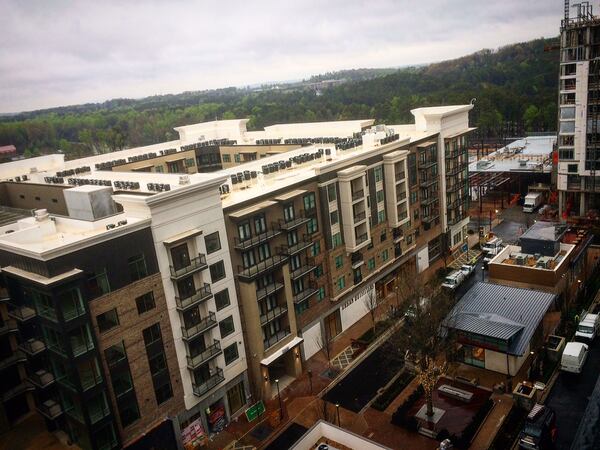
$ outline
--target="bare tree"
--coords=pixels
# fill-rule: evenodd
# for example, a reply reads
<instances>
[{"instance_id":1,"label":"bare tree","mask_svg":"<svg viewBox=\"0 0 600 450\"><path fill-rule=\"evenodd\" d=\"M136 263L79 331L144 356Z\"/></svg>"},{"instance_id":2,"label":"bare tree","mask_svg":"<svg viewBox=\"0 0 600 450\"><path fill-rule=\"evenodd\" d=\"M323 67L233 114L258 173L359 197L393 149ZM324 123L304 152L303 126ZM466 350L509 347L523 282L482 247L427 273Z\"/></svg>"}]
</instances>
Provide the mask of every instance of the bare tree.
<instances>
[{"instance_id":1,"label":"bare tree","mask_svg":"<svg viewBox=\"0 0 600 450\"><path fill-rule=\"evenodd\" d=\"M367 290L363 296L363 302L369 313L371 318L372 324L373 336L377 335L376 334L376 320L375 322L376 309L379 303L379 299L378 299L376 291L374 287Z\"/></svg>"},{"instance_id":2,"label":"bare tree","mask_svg":"<svg viewBox=\"0 0 600 450\"><path fill-rule=\"evenodd\" d=\"M315 343L327 361L328 367L328 376L331 377L335 374L335 372L331 364L332 355L333 347L333 340L330 335L326 328L320 335L315 338Z\"/></svg>"}]
</instances>

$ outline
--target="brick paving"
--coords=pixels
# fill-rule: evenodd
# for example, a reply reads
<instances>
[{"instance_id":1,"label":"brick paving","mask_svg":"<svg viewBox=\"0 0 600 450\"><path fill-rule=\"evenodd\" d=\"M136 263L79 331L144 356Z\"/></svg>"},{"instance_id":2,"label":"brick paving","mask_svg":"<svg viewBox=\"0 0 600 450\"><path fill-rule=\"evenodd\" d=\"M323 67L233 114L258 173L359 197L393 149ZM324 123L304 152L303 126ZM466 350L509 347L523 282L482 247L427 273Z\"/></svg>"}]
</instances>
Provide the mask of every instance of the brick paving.
<instances>
[{"instance_id":1,"label":"brick paving","mask_svg":"<svg viewBox=\"0 0 600 450\"><path fill-rule=\"evenodd\" d=\"M48 450L72 450L80 448L76 446L68 446L60 442L55 435L47 431L44 423L44 419L38 414L32 414L10 430L0 436L0 450L37 450L41 449Z\"/></svg>"}]
</instances>

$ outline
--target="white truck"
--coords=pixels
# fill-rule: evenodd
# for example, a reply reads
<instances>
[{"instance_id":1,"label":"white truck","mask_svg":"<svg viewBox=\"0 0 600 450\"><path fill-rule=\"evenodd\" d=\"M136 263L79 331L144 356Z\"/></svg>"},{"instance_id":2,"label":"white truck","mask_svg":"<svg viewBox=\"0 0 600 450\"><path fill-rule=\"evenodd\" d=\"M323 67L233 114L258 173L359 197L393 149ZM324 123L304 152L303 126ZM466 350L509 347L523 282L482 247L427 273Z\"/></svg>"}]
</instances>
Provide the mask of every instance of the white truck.
<instances>
[{"instance_id":1,"label":"white truck","mask_svg":"<svg viewBox=\"0 0 600 450\"><path fill-rule=\"evenodd\" d=\"M540 191L536 193L530 193L526 195L523 206L523 212L529 213L533 212L536 208L540 206L543 200L543 195Z\"/></svg>"},{"instance_id":2,"label":"white truck","mask_svg":"<svg viewBox=\"0 0 600 450\"><path fill-rule=\"evenodd\" d=\"M575 339L586 342L588 341L590 342L594 340L598 332L600 325L600 316L597 314L586 313L578 325L575 335Z\"/></svg>"},{"instance_id":3,"label":"white truck","mask_svg":"<svg viewBox=\"0 0 600 450\"><path fill-rule=\"evenodd\" d=\"M568 342L565 347L562 355L560 368L562 371L574 373L581 373L588 356L588 345L577 342Z\"/></svg>"},{"instance_id":4,"label":"white truck","mask_svg":"<svg viewBox=\"0 0 600 450\"><path fill-rule=\"evenodd\" d=\"M465 273L461 270L456 270L447 276L441 286L448 289L453 290L457 288L465 279Z\"/></svg>"}]
</instances>

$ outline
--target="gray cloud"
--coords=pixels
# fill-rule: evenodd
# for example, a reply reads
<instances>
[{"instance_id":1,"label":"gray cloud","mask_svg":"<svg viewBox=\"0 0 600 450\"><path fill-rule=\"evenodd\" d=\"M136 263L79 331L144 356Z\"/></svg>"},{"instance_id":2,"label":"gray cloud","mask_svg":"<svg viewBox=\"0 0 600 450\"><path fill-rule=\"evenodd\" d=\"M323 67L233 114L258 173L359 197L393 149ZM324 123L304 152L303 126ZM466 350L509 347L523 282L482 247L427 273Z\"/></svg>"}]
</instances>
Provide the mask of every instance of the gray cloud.
<instances>
[{"instance_id":1,"label":"gray cloud","mask_svg":"<svg viewBox=\"0 0 600 450\"><path fill-rule=\"evenodd\" d=\"M87 1L0 0L0 14L3 18L3 35L0 44L0 113L124 97L133 97L300 78L332 70L363 67L384 67L426 63L460 56L482 48L493 48L510 43L557 34L563 5L546 0L505 0L501 2L470 0L431 0L427 1L391 0L322 0L212 1L155 0Z\"/></svg>"}]
</instances>

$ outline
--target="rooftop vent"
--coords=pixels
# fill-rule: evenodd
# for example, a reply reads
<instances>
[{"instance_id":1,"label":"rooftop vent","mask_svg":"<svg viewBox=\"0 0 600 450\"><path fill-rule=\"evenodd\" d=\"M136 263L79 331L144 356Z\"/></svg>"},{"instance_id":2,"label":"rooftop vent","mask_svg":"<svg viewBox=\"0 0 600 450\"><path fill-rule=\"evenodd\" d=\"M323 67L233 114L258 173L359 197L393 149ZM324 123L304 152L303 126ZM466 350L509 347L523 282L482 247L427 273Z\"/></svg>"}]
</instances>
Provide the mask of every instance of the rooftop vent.
<instances>
[{"instance_id":1,"label":"rooftop vent","mask_svg":"<svg viewBox=\"0 0 600 450\"><path fill-rule=\"evenodd\" d=\"M179 185L185 185L190 184L190 179L188 175L182 175L180 176L179 177Z\"/></svg>"},{"instance_id":2,"label":"rooftop vent","mask_svg":"<svg viewBox=\"0 0 600 450\"><path fill-rule=\"evenodd\" d=\"M39 210L35 210L34 216L36 221L38 222L42 222L47 220L49 217L49 215L46 209L37 209Z\"/></svg>"}]
</instances>

